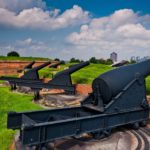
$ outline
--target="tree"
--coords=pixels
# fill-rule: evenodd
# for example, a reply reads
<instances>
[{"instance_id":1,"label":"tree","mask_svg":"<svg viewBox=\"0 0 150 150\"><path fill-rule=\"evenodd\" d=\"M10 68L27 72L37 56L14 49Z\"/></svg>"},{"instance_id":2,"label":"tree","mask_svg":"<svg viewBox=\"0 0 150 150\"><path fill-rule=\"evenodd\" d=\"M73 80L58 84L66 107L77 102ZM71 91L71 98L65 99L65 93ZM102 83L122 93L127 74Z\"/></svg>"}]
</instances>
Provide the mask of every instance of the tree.
<instances>
[{"instance_id":1,"label":"tree","mask_svg":"<svg viewBox=\"0 0 150 150\"><path fill-rule=\"evenodd\" d=\"M60 59L59 58L55 58L54 61L60 61Z\"/></svg>"},{"instance_id":2,"label":"tree","mask_svg":"<svg viewBox=\"0 0 150 150\"><path fill-rule=\"evenodd\" d=\"M114 64L113 63L112 59L107 59L106 62L107 66L108 65Z\"/></svg>"},{"instance_id":3,"label":"tree","mask_svg":"<svg viewBox=\"0 0 150 150\"><path fill-rule=\"evenodd\" d=\"M113 63L111 59L106 59L106 60L102 58L98 59L97 59L94 57L92 57L92 59L91 57L89 61L92 63L98 64L102 64L111 65Z\"/></svg>"},{"instance_id":4,"label":"tree","mask_svg":"<svg viewBox=\"0 0 150 150\"><path fill-rule=\"evenodd\" d=\"M106 64L106 60L102 58L101 57L98 61L97 59L98 63L102 64Z\"/></svg>"},{"instance_id":5,"label":"tree","mask_svg":"<svg viewBox=\"0 0 150 150\"><path fill-rule=\"evenodd\" d=\"M63 60L61 60L61 64L65 64L65 61Z\"/></svg>"},{"instance_id":6,"label":"tree","mask_svg":"<svg viewBox=\"0 0 150 150\"><path fill-rule=\"evenodd\" d=\"M75 58L71 58L70 61L70 63L75 62Z\"/></svg>"},{"instance_id":7,"label":"tree","mask_svg":"<svg viewBox=\"0 0 150 150\"><path fill-rule=\"evenodd\" d=\"M98 62L96 58L94 57L92 57L92 59L91 57L89 61L92 63L97 63Z\"/></svg>"},{"instance_id":8,"label":"tree","mask_svg":"<svg viewBox=\"0 0 150 150\"><path fill-rule=\"evenodd\" d=\"M19 53L16 52L16 51L12 51L8 53L7 56L20 57Z\"/></svg>"},{"instance_id":9,"label":"tree","mask_svg":"<svg viewBox=\"0 0 150 150\"><path fill-rule=\"evenodd\" d=\"M79 59L71 58L70 61L70 63L79 63L81 61Z\"/></svg>"}]
</instances>

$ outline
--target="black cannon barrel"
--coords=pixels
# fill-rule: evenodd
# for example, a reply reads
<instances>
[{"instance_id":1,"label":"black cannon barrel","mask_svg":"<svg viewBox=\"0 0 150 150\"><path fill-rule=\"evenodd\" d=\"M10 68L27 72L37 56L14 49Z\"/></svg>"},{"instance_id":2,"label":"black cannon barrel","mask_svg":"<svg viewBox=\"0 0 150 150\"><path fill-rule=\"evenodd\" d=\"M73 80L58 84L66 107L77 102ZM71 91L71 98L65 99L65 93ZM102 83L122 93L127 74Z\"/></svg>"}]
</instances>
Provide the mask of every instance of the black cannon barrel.
<instances>
[{"instance_id":1,"label":"black cannon barrel","mask_svg":"<svg viewBox=\"0 0 150 150\"><path fill-rule=\"evenodd\" d=\"M66 86L72 87L73 86L72 83L71 77L70 75L74 72L90 64L88 63L90 62L84 62L82 63L70 66L69 68L58 73L53 77L53 79L48 82L49 85L53 85ZM75 93L74 91L73 93Z\"/></svg>"},{"instance_id":2,"label":"black cannon barrel","mask_svg":"<svg viewBox=\"0 0 150 150\"><path fill-rule=\"evenodd\" d=\"M24 75L20 78L24 79L37 80L39 80L39 76L38 71L43 68L50 64L52 62L49 61L47 62L46 62L39 66L33 68L24 73Z\"/></svg>"},{"instance_id":3,"label":"black cannon barrel","mask_svg":"<svg viewBox=\"0 0 150 150\"><path fill-rule=\"evenodd\" d=\"M76 64L72 66L69 67L68 72L71 73L72 73L82 68L84 68L84 67L89 65L89 62L87 61L79 64Z\"/></svg>"},{"instance_id":4,"label":"black cannon barrel","mask_svg":"<svg viewBox=\"0 0 150 150\"><path fill-rule=\"evenodd\" d=\"M76 71L79 70L84 67L89 65L89 62L87 61L79 64L76 64L71 66L67 69L56 74L55 77L59 76L63 74L71 74Z\"/></svg>"},{"instance_id":5,"label":"black cannon barrel","mask_svg":"<svg viewBox=\"0 0 150 150\"><path fill-rule=\"evenodd\" d=\"M66 71L70 73L72 73L82 68L84 68L84 67L89 65L89 62L87 61L85 62L81 62L83 63L73 65L69 67Z\"/></svg>"},{"instance_id":6,"label":"black cannon barrel","mask_svg":"<svg viewBox=\"0 0 150 150\"><path fill-rule=\"evenodd\" d=\"M33 65L34 63L35 65L35 61L30 62L28 65L27 65L23 68L25 69L31 69Z\"/></svg>"},{"instance_id":7,"label":"black cannon barrel","mask_svg":"<svg viewBox=\"0 0 150 150\"><path fill-rule=\"evenodd\" d=\"M47 62L46 62L38 66L33 68L35 70L39 70L49 65L50 64L52 63L49 61Z\"/></svg>"},{"instance_id":8,"label":"black cannon barrel","mask_svg":"<svg viewBox=\"0 0 150 150\"><path fill-rule=\"evenodd\" d=\"M63 62L61 60L60 62L53 64L50 65L49 68L56 68L57 66L62 64Z\"/></svg>"},{"instance_id":9,"label":"black cannon barrel","mask_svg":"<svg viewBox=\"0 0 150 150\"><path fill-rule=\"evenodd\" d=\"M101 75L94 80L92 85L94 93L95 92L97 91L96 88L99 88L100 93L103 99L104 103L107 103L111 101L112 97L116 96L125 86L138 76L145 78L146 77L149 75L150 75L150 59L147 60L139 63L123 66L119 68L109 71Z\"/></svg>"}]
</instances>

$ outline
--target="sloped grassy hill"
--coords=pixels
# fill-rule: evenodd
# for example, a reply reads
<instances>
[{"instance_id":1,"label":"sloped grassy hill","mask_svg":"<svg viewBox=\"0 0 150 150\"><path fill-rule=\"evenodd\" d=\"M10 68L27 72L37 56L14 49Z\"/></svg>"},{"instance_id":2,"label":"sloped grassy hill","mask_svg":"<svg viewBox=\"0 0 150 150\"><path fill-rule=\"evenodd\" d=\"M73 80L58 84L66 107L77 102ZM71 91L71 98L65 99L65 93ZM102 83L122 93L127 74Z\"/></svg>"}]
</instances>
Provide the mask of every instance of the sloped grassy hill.
<instances>
[{"instance_id":1,"label":"sloped grassy hill","mask_svg":"<svg viewBox=\"0 0 150 150\"><path fill-rule=\"evenodd\" d=\"M94 78L95 78L100 75L100 74L105 72L111 69L112 69L112 67L107 65L101 64L90 64L90 65L75 72L71 75L72 77L73 82L76 83L91 84ZM52 73L54 73L54 74L67 68L69 66L74 64L69 63L65 65L60 65L62 66L58 69L50 68L45 68L39 71L40 76L41 78L43 77L50 78L52 77Z\"/></svg>"},{"instance_id":2,"label":"sloped grassy hill","mask_svg":"<svg viewBox=\"0 0 150 150\"><path fill-rule=\"evenodd\" d=\"M33 103L32 102L33 97L32 95L28 95L17 93L13 93L8 89L10 88L0 85L0 150L8 150L8 148L10 144L12 141L13 137L16 131L8 130L6 126L7 122L7 112L10 111L24 111L35 110L42 109L39 106Z\"/></svg>"},{"instance_id":3,"label":"sloped grassy hill","mask_svg":"<svg viewBox=\"0 0 150 150\"><path fill-rule=\"evenodd\" d=\"M91 84L92 84L92 81L98 76L103 73L112 69L114 69L111 66L102 64L90 64L90 65L76 72L71 75L72 77L73 83ZM49 68L45 68L39 71L40 76L43 77L50 78L52 77L52 73L54 74L66 68L70 65L74 65L73 64L69 64L69 63L65 65L61 65L61 68L57 69ZM150 75L146 80L147 94L150 94ZM121 79L121 76L120 77Z\"/></svg>"},{"instance_id":4,"label":"sloped grassy hill","mask_svg":"<svg viewBox=\"0 0 150 150\"><path fill-rule=\"evenodd\" d=\"M47 60L51 60L49 58L45 58L35 57L16 57L12 56L14 57L10 56L8 57L6 56L0 56L0 60L18 60L27 61L40 60L40 61L44 60L42 61Z\"/></svg>"},{"instance_id":5,"label":"sloped grassy hill","mask_svg":"<svg viewBox=\"0 0 150 150\"><path fill-rule=\"evenodd\" d=\"M18 93L14 93L10 92L8 87L1 85L0 86L0 150L8 150L8 147L12 141L15 131L9 130L8 131L6 127L7 117L7 112L10 111L25 111L42 109L37 105L33 103L32 102L33 96L31 95L27 95ZM74 83L80 83L91 84L94 78L95 78L100 75L100 74L114 68L107 65L97 64L92 64L72 74L72 78ZM68 66L73 64L68 64L64 65L61 65L63 66L59 69L55 69L45 68L43 69L39 72L41 77L49 77L50 79L52 71L54 73L55 73L62 70ZM147 94L150 94L150 77L146 78Z\"/></svg>"}]
</instances>

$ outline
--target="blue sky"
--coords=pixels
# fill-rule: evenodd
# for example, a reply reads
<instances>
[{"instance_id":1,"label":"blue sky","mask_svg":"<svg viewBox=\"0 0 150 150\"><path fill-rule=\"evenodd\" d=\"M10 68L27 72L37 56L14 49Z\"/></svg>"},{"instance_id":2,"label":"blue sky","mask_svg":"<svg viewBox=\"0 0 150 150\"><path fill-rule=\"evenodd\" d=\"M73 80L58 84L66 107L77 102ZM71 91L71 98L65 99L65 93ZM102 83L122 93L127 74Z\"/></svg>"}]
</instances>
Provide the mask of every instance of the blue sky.
<instances>
[{"instance_id":1,"label":"blue sky","mask_svg":"<svg viewBox=\"0 0 150 150\"><path fill-rule=\"evenodd\" d=\"M94 14L94 16L106 16L114 12L115 10L127 8L132 9L135 11L140 11L145 14L148 13L150 13L150 1L148 0L114 0L46 0L47 6L51 8L58 8L62 10L63 11L70 8L75 4L79 5L80 6L84 9L89 11L93 13L91 14Z\"/></svg>"},{"instance_id":2,"label":"blue sky","mask_svg":"<svg viewBox=\"0 0 150 150\"><path fill-rule=\"evenodd\" d=\"M26 0L22 1L18 0L0 0L0 55L5 55L10 51L14 50L19 52L23 56L35 56L56 58L57 57L65 60L74 57L85 60L94 56L98 58L108 58L110 53L114 51L118 53L120 59L129 59L133 56L140 56L142 57L150 55L149 51L150 43L150 0L76 0L48 0L44 1L40 0Z\"/></svg>"}]
</instances>

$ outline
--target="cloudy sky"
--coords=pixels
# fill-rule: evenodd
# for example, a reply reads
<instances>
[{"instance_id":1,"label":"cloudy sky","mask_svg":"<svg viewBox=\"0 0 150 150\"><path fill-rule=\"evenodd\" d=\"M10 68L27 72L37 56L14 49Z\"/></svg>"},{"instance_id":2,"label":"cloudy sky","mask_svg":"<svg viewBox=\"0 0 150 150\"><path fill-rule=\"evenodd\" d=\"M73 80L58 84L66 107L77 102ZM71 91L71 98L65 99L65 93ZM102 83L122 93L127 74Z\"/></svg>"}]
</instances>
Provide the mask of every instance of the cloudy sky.
<instances>
[{"instance_id":1,"label":"cloudy sky","mask_svg":"<svg viewBox=\"0 0 150 150\"><path fill-rule=\"evenodd\" d=\"M86 60L94 56L98 58L108 58L110 53L114 51L118 53L120 59L130 59L131 56L150 56L150 0L78 0L9 0L0 0L0 55L5 55L10 51L18 51L23 56L35 56L55 58L59 58L67 60L73 57Z\"/></svg>"}]
</instances>

